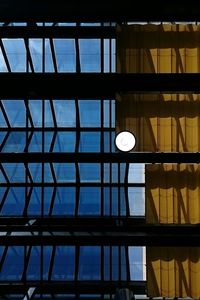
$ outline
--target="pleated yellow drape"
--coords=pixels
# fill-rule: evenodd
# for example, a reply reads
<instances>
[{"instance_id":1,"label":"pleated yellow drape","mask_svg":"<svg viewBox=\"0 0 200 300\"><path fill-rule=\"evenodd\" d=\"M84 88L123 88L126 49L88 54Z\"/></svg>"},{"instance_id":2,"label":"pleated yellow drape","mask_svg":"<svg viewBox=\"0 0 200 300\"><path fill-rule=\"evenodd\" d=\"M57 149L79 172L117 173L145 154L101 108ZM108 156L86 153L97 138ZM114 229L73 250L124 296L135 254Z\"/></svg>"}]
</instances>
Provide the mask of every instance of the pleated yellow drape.
<instances>
[{"instance_id":1,"label":"pleated yellow drape","mask_svg":"<svg viewBox=\"0 0 200 300\"><path fill-rule=\"evenodd\" d=\"M129 130L135 134L137 141L135 151L190 152L200 151L200 117L200 95L192 94L122 94L118 99L116 109L116 121L117 131ZM119 27L117 31L117 73L194 73L200 70L199 56L200 25L177 25L163 24L161 25L132 25ZM200 223L200 181L200 169L198 165L178 165L146 165L146 219L148 223ZM196 298L200 297L200 286L198 282L200 278L200 248L147 247L147 291L149 296L154 297L158 296L169 297L183 297L188 296Z\"/></svg>"},{"instance_id":2,"label":"pleated yellow drape","mask_svg":"<svg viewBox=\"0 0 200 300\"><path fill-rule=\"evenodd\" d=\"M200 290L199 280L200 276L200 248L184 247L180 248L174 247L162 248L164 247L147 247L147 259L148 257L147 270L148 294L153 295L164 295L167 297L192 297L199 300Z\"/></svg>"},{"instance_id":3,"label":"pleated yellow drape","mask_svg":"<svg viewBox=\"0 0 200 300\"><path fill-rule=\"evenodd\" d=\"M126 25L118 27L117 32L117 72L122 73L184 73L199 72L200 69L199 54L200 31L199 33L200 26L191 24L187 25L178 24L174 25L169 24L153 25L147 24L149 25Z\"/></svg>"},{"instance_id":4,"label":"pleated yellow drape","mask_svg":"<svg viewBox=\"0 0 200 300\"><path fill-rule=\"evenodd\" d=\"M200 124L200 95L192 94L150 94L131 94L121 95L120 99L117 103L116 112L116 123L117 131L126 130L132 131L135 134L137 141L136 151L200 151L200 136L199 132ZM131 73L167 73L198 72L200 69L200 25L172 25L166 24L164 25L135 25L119 27L117 33L117 72Z\"/></svg>"},{"instance_id":5,"label":"pleated yellow drape","mask_svg":"<svg viewBox=\"0 0 200 300\"><path fill-rule=\"evenodd\" d=\"M200 223L200 165L196 164L191 165L183 164L178 165L176 164L157 164L153 165L146 165L145 171L146 193L146 220L148 223L181 224L189 223L194 224Z\"/></svg>"}]
</instances>

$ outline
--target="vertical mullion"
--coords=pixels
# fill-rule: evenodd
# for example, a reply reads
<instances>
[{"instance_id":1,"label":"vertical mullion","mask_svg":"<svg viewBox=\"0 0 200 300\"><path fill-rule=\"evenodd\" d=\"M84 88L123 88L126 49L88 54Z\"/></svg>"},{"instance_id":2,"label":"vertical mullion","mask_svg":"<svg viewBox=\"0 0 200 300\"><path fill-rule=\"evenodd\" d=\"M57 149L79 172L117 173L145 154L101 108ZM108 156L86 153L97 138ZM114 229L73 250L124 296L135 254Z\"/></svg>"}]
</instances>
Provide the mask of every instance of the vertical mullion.
<instances>
[{"instance_id":1,"label":"vertical mullion","mask_svg":"<svg viewBox=\"0 0 200 300\"><path fill-rule=\"evenodd\" d=\"M80 141L80 118L79 105L77 97L75 100L76 119L76 138L75 153L78 153L79 149ZM78 162L75 162L76 174L76 188L75 211L75 216L78 216L79 203L80 193L80 175L79 166Z\"/></svg>"},{"instance_id":2,"label":"vertical mullion","mask_svg":"<svg viewBox=\"0 0 200 300\"><path fill-rule=\"evenodd\" d=\"M122 280L121 271L121 246L118 246L118 280L121 281Z\"/></svg>"},{"instance_id":3,"label":"vertical mullion","mask_svg":"<svg viewBox=\"0 0 200 300\"><path fill-rule=\"evenodd\" d=\"M41 266L40 271L40 280L42 284L43 281L43 275L44 263L43 265L44 257L44 245L40 245L41 249L40 256L40 268Z\"/></svg>"},{"instance_id":4,"label":"vertical mullion","mask_svg":"<svg viewBox=\"0 0 200 300\"><path fill-rule=\"evenodd\" d=\"M110 153L112 150L112 146L111 141L112 137L111 133L112 134L111 130L112 128L112 109L111 100L109 100L109 149ZM113 178L112 173L112 162L109 163L110 180L110 215L112 215L112 205L113 207L112 202L113 202L112 199L112 176Z\"/></svg>"},{"instance_id":5,"label":"vertical mullion","mask_svg":"<svg viewBox=\"0 0 200 300\"><path fill-rule=\"evenodd\" d=\"M109 246L109 269L110 267L109 274L110 276L109 281L112 281L112 246Z\"/></svg>"},{"instance_id":6,"label":"vertical mullion","mask_svg":"<svg viewBox=\"0 0 200 300\"><path fill-rule=\"evenodd\" d=\"M51 280L53 269L54 263L56 250L56 246L53 246L51 257L50 262L48 276L48 281L52 281Z\"/></svg>"},{"instance_id":7,"label":"vertical mullion","mask_svg":"<svg viewBox=\"0 0 200 300\"><path fill-rule=\"evenodd\" d=\"M53 209L55 201L56 194L57 188L55 185L54 187L51 199L50 207L49 212L49 216L52 216Z\"/></svg>"},{"instance_id":8,"label":"vertical mullion","mask_svg":"<svg viewBox=\"0 0 200 300\"><path fill-rule=\"evenodd\" d=\"M81 71L80 55L79 41L78 37L75 38L75 42L76 58L76 73L80 73ZM80 26L80 23L77 23L77 26Z\"/></svg>"},{"instance_id":9,"label":"vertical mullion","mask_svg":"<svg viewBox=\"0 0 200 300\"><path fill-rule=\"evenodd\" d=\"M54 127L55 128L57 128L57 123L55 111L53 103L53 100L51 99L48 101L50 102L50 106L53 119Z\"/></svg>"},{"instance_id":10,"label":"vertical mullion","mask_svg":"<svg viewBox=\"0 0 200 300\"><path fill-rule=\"evenodd\" d=\"M120 193L121 195L120 190L120 174L121 176L120 171L121 171L120 167L120 163L117 163L117 167L118 167L117 171L118 175L118 187L117 185L118 193L118 216L121 216L121 197Z\"/></svg>"},{"instance_id":11,"label":"vertical mullion","mask_svg":"<svg viewBox=\"0 0 200 300\"><path fill-rule=\"evenodd\" d=\"M53 152L54 146L55 146L55 142L57 134L57 131L54 131L51 143L50 147L49 152Z\"/></svg>"},{"instance_id":12,"label":"vertical mullion","mask_svg":"<svg viewBox=\"0 0 200 300\"><path fill-rule=\"evenodd\" d=\"M34 133L34 131L31 131L30 134L30 136L28 130L26 130L27 134L26 135L26 146L25 144L24 152L28 152L30 143Z\"/></svg>"},{"instance_id":13,"label":"vertical mullion","mask_svg":"<svg viewBox=\"0 0 200 300\"><path fill-rule=\"evenodd\" d=\"M126 280L129 282L131 280L130 275L130 264L128 250L128 246L125 246L125 251L126 265L126 272L127 270L126 276Z\"/></svg>"},{"instance_id":14,"label":"vertical mullion","mask_svg":"<svg viewBox=\"0 0 200 300\"><path fill-rule=\"evenodd\" d=\"M100 114L101 122L100 139L100 152L103 153L104 153L104 100L102 97L100 104ZM104 212L104 190L103 186L104 178L104 163L101 163L100 168L101 166L101 171L100 169L101 175L101 216L103 216ZM101 68L100 72L103 73L104 73L104 40L102 37L100 40L100 58Z\"/></svg>"},{"instance_id":15,"label":"vertical mullion","mask_svg":"<svg viewBox=\"0 0 200 300\"><path fill-rule=\"evenodd\" d=\"M27 118L30 122L32 128L34 128L34 125L32 117L30 112L29 105L29 99L24 99L24 104L26 108L26 116ZM26 131L29 126L28 122L27 121L26 128L27 126Z\"/></svg>"},{"instance_id":16,"label":"vertical mullion","mask_svg":"<svg viewBox=\"0 0 200 300\"><path fill-rule=\"evenodd\" d=\"M74 279L76 284L78 280L79 263L80 255L80 246L75 246L75 274Z\"/></svg>"},{"instance_id":17,"label":"vertical mullion","mask_svg":"<svg viewBox=\"0 0 200 300\"><path fill-rule=\"evenodd\" d=\"M27 215L28 206L30 202L30 195L28 185L28 163L26 162L24 162L25 172L25 203L23 212L23 216ZM25 108L26 116L26 125L25 123L26 129L26 140L25 145L24 152L28 152L28 146L27 148L28 140L28 130L29 124L28 111L28 107L29 103L24 99L24 103L26 110ZM30 191L32 192L32 188Z\"/></svg>"},{"instance_id":18,"label":"vertical mullion","mask_svg":"<svg viewBox=\"0 0 200 300\"><path fill-rule=\"evenodd\" d=\"M54 46L53 39L51 38L49 38L51 52L53 63L55 73L57 73L58 72L57 63L55 51Z\"/></svg>"},{"instance_id":19,"label":"vertical mullion","mask_svg":"<svg viewBox=\"0 0 200 300\"><path fill-rule=\"evenodd\" d=\"M100 152L103 153L104 153L104 101L105 100L101 99L100 105L101 120L101 124L100 139ZM103 216L104 212L104 190L103 186L104 180L104 163L102 163L100 164L101 170L100 169L101 179L101 216Z\"/></svg>"},{"instance_id":20,"label":"vertical mullion","mask_svg":"<svg viewBox=\"0 0 200 300\"><path fill-rule=\"evenodd\" d=\"M42 99L42 155L44 155L45 149L45 99ZM42 179L41 196L41 216L43 219L44 215L44 198L45 200L44 193L44 179L45 175L44 170L44 162L42 162ZM45 38L42 38L42 73L45 73ZM43 26L44 28L45 24L43 21ZM42 258L42 254L41 252L41 256ZM42 248L41 251L43 251ZM42 270L41 271L42 273ZM42 277L42 274L41 275Z\"/></svg>"},{"instance_id":21,"label":"vertical mullion","mask_svg":"<svg viewBox=\"0 0 200 300\"><path fill-rule=\"evenodd\" d=\"M29 40L26 38L24 38L24 41L26 50L27 60L28 66L30 65L31 72L35 73L33 72L35 72L33 63L30 51L29 44ZM29 67L28 68L29 70Z\"/></svg>"},{"instance_id":22,"label":"vertical mullion","mask_svg":"<svg viewBox=\"0 0 200 300\"><path fill-rule=\"evenodd\" d=\"M42 155L44 154L45 138L45 99L42 99ZM46 163L42 162L42 181L41 194L42 192L41 197L41 216L44 217L44 198L45 200L44 193L44 175L45 177L44 170L45 164Z\"/></svg>"},{"instance_id":23,"label":"vertical mullion","mask_svg":"<svg viewBox=\"0 0 200 300\"><path fill-rule=\"evenodd\" d=\"M30 204L31 195L33 190L33 186L32 185L29 189L27 186L27 185L26 183L26 187L25 191L27 191L27 195L25 192L25 198L26 196L25 201L25 205L23 213L23 216L27 216L27 212L29 204Z\"/></svg>"},{"instance_id":24,"label":"vertical mullion","mask_svg":"<svg viewBox=\"0 0 200 300\"><path fill-rule=\"evenodd\" d=\"M104 246L101 246L101 281L104 281Z\"/></svg>"},{"instance_id":25,"label":"vertical mullion","mask_svg":"<svg viewBox=\"0 0 200 300\"><path fill-rule=\"evenodd\" d=\"M25 250L24 253L24 269L22 275L22 281L25 282L27 281L27 270L29 262L32 249L32 246L25 246L24 249ZM28 247L28 252L27 250Z\"/></svg>"},{"instance_id":26,"label":"vertical mullion","mask_svg":"<svg viewBox=\"0 0 200 300\"><path fill-rule=\"evenodd\" d=\"M42 155L44 155L45 149L45 99L42 99ZM42 162L42 186L41 190L42 194L41 195L41 216L43 219L44 215L44 198L45 200L44 193L44 179L45 175L44 170L44 162ZM43 36L42 41L42 73L45 73L45 39ZM41 284L43 281L43 268L44 250L43 245L41 245L41 251L40 263L41 265L40 274ZM43 26L44 28L45 24L43 21Z\"/></svg>"},{"instance_id":27,"label":"vertical mullion","mask_svg":"<svg viewBox=\"0 0 200 300\"><path fill-rule=\"evenodd\" d=\"M126 163L125 170L125 181L124 192L126 207L126 216L130 216L130 210L129 203L128 188L128 177L129 167L129 163Z\"/></svg>"}]
</instances>

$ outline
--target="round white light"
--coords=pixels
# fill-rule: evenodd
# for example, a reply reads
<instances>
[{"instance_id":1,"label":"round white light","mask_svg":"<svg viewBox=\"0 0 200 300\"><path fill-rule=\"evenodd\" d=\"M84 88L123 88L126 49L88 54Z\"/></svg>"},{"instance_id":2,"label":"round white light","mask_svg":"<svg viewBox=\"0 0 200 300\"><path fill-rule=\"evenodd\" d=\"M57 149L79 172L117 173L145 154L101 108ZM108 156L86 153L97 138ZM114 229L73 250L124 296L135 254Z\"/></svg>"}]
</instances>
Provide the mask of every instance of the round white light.
<instances>
[{"instance_id":1,"label":"round white light","mask_svg":"<svg viewBox=\"0 0 200 300\"><path fill-rule=\"evenodd\" d=\"M128 131L123 131L119 133L118 133L115 139L115 142L116 146L120 151L127 152L131 151L135 146L136 142L135 136L130 132Z\"/></svg>"}]
</instances>

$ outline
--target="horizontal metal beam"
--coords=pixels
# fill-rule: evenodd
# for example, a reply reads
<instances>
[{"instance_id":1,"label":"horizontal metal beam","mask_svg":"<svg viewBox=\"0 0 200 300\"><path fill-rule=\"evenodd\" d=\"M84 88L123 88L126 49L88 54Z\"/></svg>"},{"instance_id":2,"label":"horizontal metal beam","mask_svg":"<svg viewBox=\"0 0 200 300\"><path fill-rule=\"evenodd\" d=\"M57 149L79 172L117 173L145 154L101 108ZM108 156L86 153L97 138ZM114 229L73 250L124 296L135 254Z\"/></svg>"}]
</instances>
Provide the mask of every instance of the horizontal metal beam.
<instances>
[{"instance_id":1,"label":"horizontal metal beam","mask_svg":"<svg viewBox=\"0 0 200 300\"><path fill-rule=\"evenodd\" d=\"M118 229L124 227L134 227L137 225L145 225L145 217L141 216L133 216L129 217L125 216L118 216L120 217L114 216L84 216L74 217L66 216L62 217L62 216L57 217L53 216L47 216L43 217L35 216L37 217L29 216L4 217L0 216L0 231L2 231L3 226L8 226L8 229L12 228L12 230L25 229L21 226L24 226L30 224L34 224L27 227L33 226L39 230L45 227L49 229L60 225L64 229L73 229L77 230L77 228L84 231L88 229L92 229L96 228L101 229L110 228L114 228ZM5 227L3 230L5 231Z\"/></svg>"},{"instance_id":2,"label":"horizontal metal beam","mask_svg":"<svg viewBox=\"0 0 200 300\"><path fill-rule=\"evenodd\" d=\"M167 73L158 74L150 73L141 74L133 73L127 74L107 73L103 74L99 73L83 73L79 74L73 73L61 73L57 74L49 73L44 74L40 73L1 73L0 76L1 87L0 92L0 98L7 98L14 99L27 97L32 99L43 98L73 98L77 97L81 99L115 98L116 93L122 94L120 93L162 92L166 92L170 93L175 92L200 92L200 73L171 74Z\"/></svg>"},{"instance_id":3,"label":"horizontal metal beam","mask_svg":"<svg viewBox=\"0 0 200 300\"><path fill-rule=\"evenodd\" d=\"M187 0L171 0L167 1L153 0L151 1L147 0L139 1L135 6L131 0L117 1L112 0L108 1L104 0L96 0L95 2L90 0L80 0L68 1L62 0L56 1L42 0L38 1L24 0L18 0L17 5L15 0L1 0L0 9L0 21L7 22L21 21L32 22L98 22L102 21L106 22L110 21L114 22L131 21L166 21L181 20L179 21L199 20L200 18L199 2L196 0L185 1Z\"/></svg>"},{"instance_id":4,"label":"horizontal metal beam","mask_svg":"<svg viewBox=\"0 0 200 300\"><path fill-rule=\"evenodd\" d=\"M3 163L31 163L38 162L51 163L49 162L58 163L62 163L66 162L71 163L77 162L90 163L105 163L109 162L116 163L200 163L200 152L192 153L194 152L147 152L117 153L59 153L56 152L52 153L0 153L0 162Z\"/></svg>"},{"instance_id":5,"label":"horizontal metal beam","mask_svg":"<svg viewBox=\"0 0 200 300\"><path fill-rule=\"evenodd\" d=\"M35 294L39 293L43 293L72 294L110 294L110 293L115 294L117 288L124 288L126 287L133 291L136 294L146 294L146 282L144 281L94 281L81 281L77 282L73 281L67 281L59 282L61 281L53 282L52 281L46 282L44 281L40 282L36 281L36 282L32 281L22 282L13 282L9 280L9 282L0 282L0 288L1 294L18 294L27 292L30 287L35 287Z\"/></svg>"},{"instance_id":6,"label":"horizontal metal beam","mask_svg":"<svg viewBox=\"0 0 200 300\"><path fill-rule=\"evenodd\" d=\"M101 245L136 246L186 246L190 245L192 247L200 246L200 225L155 224L149 224L137 225L130 227L126 226L119 227L115 226L108 228L97 230L90 228L78 228L78 230L72 229L58 232L56 231L46 231L40 232L31 230L32 226L30 228L31 232L6 232L1 234L0 245L8 246L15 245ZM87 231L83 231L83 229L87 229Z\"/></svg>"},{"instance_id":7,"label":"horizontal metal beam","mask_svg":"<svg viewBox=\"0 0 200 300\"><path fill-rule=\"evenodd\" d=\"M36 231L40 232L45 231L91 231L95 230L104 231L109 231L109 230L114 232L120 230L124 231L129 230L138 226L145 225L145 217L122 217L106 216L100 217L96 216L89 216L81 217L83 216L75 217L47 217L49 216L41 217L35 217L0 217L0 232L10 231L15 232L23 231L25 232L32 231Z\"/></svg>"},{"instance_id":8,"label":"horizontal metal beam","mask_svg":"<svg viewBox=\"0 0 200 300\"><path fill-rule=\"evenodd\" d=\"M96 38L116 38L116 28L113 26L75 26L34 26L36 27L30 26L0 26L0 37L3 38L74 38L85 38L89 39Z\"/></svg>"}]
</instances>

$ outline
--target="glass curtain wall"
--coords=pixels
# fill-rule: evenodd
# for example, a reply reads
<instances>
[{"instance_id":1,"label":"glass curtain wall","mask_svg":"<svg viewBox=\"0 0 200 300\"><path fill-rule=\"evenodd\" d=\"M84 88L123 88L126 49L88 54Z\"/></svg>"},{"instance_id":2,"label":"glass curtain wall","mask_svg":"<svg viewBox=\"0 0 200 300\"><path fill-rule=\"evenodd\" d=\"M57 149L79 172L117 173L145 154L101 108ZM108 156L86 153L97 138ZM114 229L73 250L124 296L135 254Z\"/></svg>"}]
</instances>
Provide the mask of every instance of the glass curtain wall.
<instances>
[{"instance_id":1,"label":"glass curtain wall","mask_svg":"<svg viewBox=\"0 0 200 300\"><path fill-rule=\"evenodd\" d=\"M115 217L127 216L144 217L144 169L142 165L131 165L119 163L78 163L73 161L69 163L0 163L0 214L1 218L27 217L33 222L38 219L48 217ZM115 99L63 99L0 99L0 151L4 153L67 153L107 153L116 151L114 144L115 132ZM41 246L0 246L0 282L63 281L112 281L145 280L144 264L145 260L143 247L107 246L63 246L59 245ZM0 72L67 72L72 73L97 72L101 73L115 72L115 39L59 39L55 38L21 39L9 39L3 38L0 43ZM76 24L49 24L45 26L75 26ZM26 24L11 23L7 26L26 26ZM44 26L38 22L38 26ZM89 24L78 24L84 26ZM91 24L97 26L101 24Z\"/></svg>"}]
</instances>

